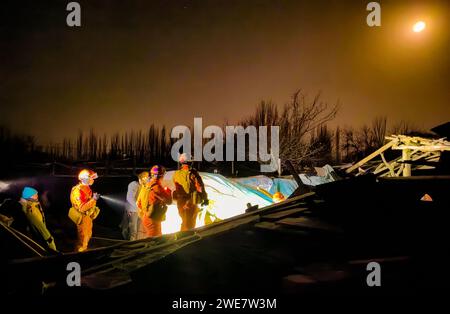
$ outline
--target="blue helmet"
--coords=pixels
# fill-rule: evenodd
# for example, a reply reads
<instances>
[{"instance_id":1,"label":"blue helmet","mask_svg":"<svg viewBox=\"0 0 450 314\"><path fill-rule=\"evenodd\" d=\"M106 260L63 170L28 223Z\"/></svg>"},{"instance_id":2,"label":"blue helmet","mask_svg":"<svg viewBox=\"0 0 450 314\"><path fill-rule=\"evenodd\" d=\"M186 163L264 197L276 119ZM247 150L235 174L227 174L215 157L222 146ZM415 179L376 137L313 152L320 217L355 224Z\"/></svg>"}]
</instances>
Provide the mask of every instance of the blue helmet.
<instances>
[{"instance_id":1,"label":"blue helmet","mask_svg":"<svg viewBox=\"0 0 450 314\"><path fill-rule=\"evenodd\" d=\"M22 198L27 199L29 199L35 195L38 194L38 191L35 189L31 187L25 187L23 190L22 194Z\"/></svg>"}]
</instances>

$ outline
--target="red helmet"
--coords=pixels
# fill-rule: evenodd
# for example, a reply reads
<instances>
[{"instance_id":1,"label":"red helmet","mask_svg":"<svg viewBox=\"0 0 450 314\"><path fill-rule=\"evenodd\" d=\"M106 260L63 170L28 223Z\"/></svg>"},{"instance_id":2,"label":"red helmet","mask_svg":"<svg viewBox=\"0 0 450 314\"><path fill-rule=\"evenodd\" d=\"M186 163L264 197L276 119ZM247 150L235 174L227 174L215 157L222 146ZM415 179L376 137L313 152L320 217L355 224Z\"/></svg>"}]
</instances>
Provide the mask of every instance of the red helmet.
<instances>
[{"instance_id":1,"label":"red helmet","mask_svg":"<svg viewBox=\"0 0 450 314\"><path fill-rule=\"evenodd\" d=\"M82 169L84 170L81 170L78 176L78 178L80 181L84 181L92 179L97 179L98 177L97 173L91 170L87 169Z\"/></svg>"},{"instance_id":2,"label":"red helmet","mask_svg":"<svg viewBox=\"0 0 450 314\"><path fill-rule=\"evenodd\" d=\"M165 172L165 168L161 166L157 165L156 165L152 167L150 171L151 175L156 177L160 177L164 176Z\"/></svg>"}]
</instances>

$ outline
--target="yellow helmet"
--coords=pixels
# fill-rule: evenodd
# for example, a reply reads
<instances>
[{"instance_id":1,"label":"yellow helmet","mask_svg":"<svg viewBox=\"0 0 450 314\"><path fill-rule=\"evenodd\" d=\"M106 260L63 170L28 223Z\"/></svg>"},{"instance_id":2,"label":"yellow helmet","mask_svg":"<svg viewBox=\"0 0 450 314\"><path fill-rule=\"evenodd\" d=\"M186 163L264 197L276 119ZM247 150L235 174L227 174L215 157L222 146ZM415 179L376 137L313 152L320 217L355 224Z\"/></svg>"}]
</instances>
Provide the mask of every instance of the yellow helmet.
<instances>
[{"instance_id":1,"label":"yellow helmet","mask_svg":"<svg viewBox=\"0 0 450 314\"><path fill-rule=\"evenodd\" d=\"M138 174L138 179L140 180L144 180L149 177L149 172L145 171L142 172Z\"/></svg>"}]
</instances>

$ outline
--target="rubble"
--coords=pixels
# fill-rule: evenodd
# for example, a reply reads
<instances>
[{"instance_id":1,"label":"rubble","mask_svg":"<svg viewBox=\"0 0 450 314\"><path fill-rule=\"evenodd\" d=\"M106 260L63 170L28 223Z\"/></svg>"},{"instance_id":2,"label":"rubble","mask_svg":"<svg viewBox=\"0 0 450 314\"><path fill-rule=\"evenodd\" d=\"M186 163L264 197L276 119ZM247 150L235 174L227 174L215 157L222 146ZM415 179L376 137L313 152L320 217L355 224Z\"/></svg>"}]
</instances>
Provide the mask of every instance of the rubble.
<instances>
[{"instance_id":1,"label":"rubble","mask_svg":"<svg viewBox=\"0 0 450 314\"><path fill-rule=\"evenodd\" d=\"M442 152L450 151L450 142L444 138L436 139L429 139L415 136L397 135L385 136L389 142L368 156L364 158L345 171L349 174L358 169L359 171L358 175L370 172L381 177L385 177L411 176L413 170L433 169L437 164L440 159ZM385 153L390 149L396 151L401 151L401 156L391 160L387 160ZM370 162L377 157L381 157L381 161Z\"/></svg>"}]
</instances>

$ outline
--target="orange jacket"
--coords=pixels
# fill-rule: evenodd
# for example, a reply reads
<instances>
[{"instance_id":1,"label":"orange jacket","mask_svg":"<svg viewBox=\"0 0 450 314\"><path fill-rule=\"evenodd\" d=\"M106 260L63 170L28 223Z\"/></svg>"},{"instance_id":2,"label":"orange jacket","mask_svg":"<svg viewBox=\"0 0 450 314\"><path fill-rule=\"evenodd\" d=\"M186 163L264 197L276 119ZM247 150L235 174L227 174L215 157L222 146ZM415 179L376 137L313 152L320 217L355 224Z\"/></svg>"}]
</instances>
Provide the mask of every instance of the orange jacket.
<instances>
[{"instance_id":1,"label":"orange jacket","mask_svg":"<svg viewBox=\"0 0 450 314\"><path fill-rule=\"evenodd\" d=\"M79 211L83 213L89 210L95 206L96 204L96 200L92 197L93 195L91 188L87 185L85 185L80 183L71 189L70 199L73 207Z\"/></svg>"},{"instance_id":2,"label":"orange jacket","mask_svg":"<svg viewBox=\"0 0 450 314\"><path fill-rule=\"evenodd\" d=\"M149 195L149 200L151 203L155 203L159 201L167 205L168 204L172 203L172 199L171 190L167 187L163 187L160 181L161 180L158 180L152 181L154 180L150 181L150 185L153 182L153 186L151 185L151 191Z\"/></svg>"},{"instance_id":3,"label":"orange jacket","mask_svg":"<svg viewBox=\"0 0 450 314\"><path fill-rule=\"evenodd\" d=\"M141 190L136 204L139 209L138 213L141 217L145 214L150 215L152 219L160 220L165 213L166 206L172 203L171 189L162 186L161 180L157 179L153 179Z\"/></svg>"}]
</instances>

